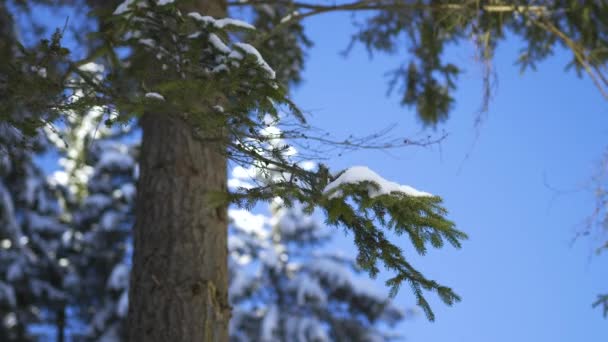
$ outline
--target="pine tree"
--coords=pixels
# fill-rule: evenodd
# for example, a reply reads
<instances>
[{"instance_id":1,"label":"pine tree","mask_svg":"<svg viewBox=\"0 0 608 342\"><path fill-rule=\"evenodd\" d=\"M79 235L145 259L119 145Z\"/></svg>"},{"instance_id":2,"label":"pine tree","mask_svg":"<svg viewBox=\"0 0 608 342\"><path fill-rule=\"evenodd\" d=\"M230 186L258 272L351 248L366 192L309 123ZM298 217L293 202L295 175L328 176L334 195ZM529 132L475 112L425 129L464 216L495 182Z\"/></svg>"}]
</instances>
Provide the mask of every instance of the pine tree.
<instances>
[{"instance_id":1,"label":"pine tree","mask_svg":"<svg viewBox=\"0 0 608 342\"><path fill-rule=\"evenodd\" d=\"M66 325L65 312L68 297L65 289L74 278L64 252L65 246L63 238L67 228L62 219L62 212L55 189L35 162L32 151L10 148L3 151L0 167L1 176L0 189L1 222L0 233L0 305L2 309L2 323L0 327L0 339L8 341L20 341L34 338L31 328L33 324L54 326L57 331L57 340L62 342ZM12 128L4 126L2 138L9 145L8 141L20 138ZM40 151L44 148L44 140L40 135L37 141L31 146Z\"/></svg>"},{"instance_id":2,"label":"pine tree","mask_svg":"<svg viewBox=\"0 0 608 342\"><path fill-rule=\"evenodd\" d=\"M127 293L130 267L129 242L133 220L133 206L135 191L135 165L134 150L124 143L108 140L94 142L89 158L94 170L91 178L88 183L88 194L80 206L74 213L73 223L75 228L74 243L80 246L80 250L75 250L76 267L80 276L80 289L76 293L74 305L80 306L80 313L89 327L87 334L91 338L112 341L119 340L119 336L124 336L123 319L126 315L128 299Z\"/></svg>"},{"instance_id":3,"label":"pine tree","mask_svg":"<svg viewBox=\"0 0 608 342\"><path fill-rule=\"evenodd\" d=\"M74 334L86 339L106 341L117 341L125 336L124 320L128 301L128 289L131 229L133 224L133 208L136 176L135 149L131 142L131 126L109 128L102 124L105 116L110 114L94 106L84 117L73 116L69 125L63 131L47 132L53 139L62 156L60 162L62 168L53 174L54 181L63 186L63 203L65 211L69 213L69 230L64 237L68 258L78 280L69 290L71 307L76 314L72 319L87 327L85 331ZM101 71L101 65L90 64L85 68Z\"/></svg>"}]
</instances>

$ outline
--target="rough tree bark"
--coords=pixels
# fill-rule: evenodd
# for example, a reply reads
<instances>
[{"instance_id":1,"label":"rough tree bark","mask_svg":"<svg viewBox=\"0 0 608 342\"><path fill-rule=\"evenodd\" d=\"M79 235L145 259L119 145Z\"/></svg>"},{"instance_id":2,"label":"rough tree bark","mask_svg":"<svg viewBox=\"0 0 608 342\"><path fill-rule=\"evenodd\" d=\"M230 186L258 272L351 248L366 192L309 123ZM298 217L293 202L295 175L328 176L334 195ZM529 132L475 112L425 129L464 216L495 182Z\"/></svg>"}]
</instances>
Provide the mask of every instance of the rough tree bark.
<instances>
[{"instance_id":1,"label":"rough tree bark","mask_svg":"<svg viewBox=\"0 0 608 342\"><path fill-rule=\"evenodd\" d=\"M226 191L226 158L221 145L196 139L189 124L180 118L178 113L146 113L141 120L143 136L140 154L140 172L137 197L133 263L129 295L128 336L130 341L163 342L202 341L228 341L228 325L230 314L227 297L227 218L225 206L219 207L210 203L209 195L217 191ZM204 14L219 17L225 16L226 8L224 0L199 0L183 10L195 9Z\"/></svg>"}]
</instances>

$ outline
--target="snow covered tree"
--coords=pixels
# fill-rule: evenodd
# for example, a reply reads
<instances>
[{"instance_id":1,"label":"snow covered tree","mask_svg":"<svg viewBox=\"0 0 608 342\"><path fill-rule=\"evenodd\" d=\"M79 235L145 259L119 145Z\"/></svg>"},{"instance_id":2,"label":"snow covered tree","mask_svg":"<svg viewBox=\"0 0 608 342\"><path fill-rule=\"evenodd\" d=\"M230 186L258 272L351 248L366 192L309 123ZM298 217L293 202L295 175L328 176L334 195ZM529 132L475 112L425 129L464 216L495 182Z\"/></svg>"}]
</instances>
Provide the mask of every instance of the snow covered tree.
<instances>
[{"instance_id":1,"label":"snow covered tree","mask_svg":"<svg viewBox=\"0 0 608 342\"><path fill-rule=\"evenodd\" d=\"M128 252L133 218L133 204L135 192L135 161L134 150L126 144L110 140L96 140L89 154L89 160L94 170L88 182L88 193L78 208L73 213L73 242L75 248L73 258L80 282L73 304L79 307L80 316L89 326L88 336L96 339L119 340L118 336L124 335L123 319L126 315L130 256Z\"/></svg>"},{"instance_id":2,"label":"snow covered tree","mask_svg":"<svg viewBox=\"0 0 608 342\"><path fill-rule=\"evenodd\" d=\"M48 181L44 173L34 161L34 152L10 147L2 151L0 167L0 222L0 306L2 314L2 324L0 324L0 339L8 341L20 341L32 339L33 335L29 328L34 324L50 324L57 328L57 340L62 340L65 326L65 310L68 298L65 289L73 278L64 251L62 237L67 228L63 221L62 212L55 189ZM10 146L20 139L19 134L11 127L3 126L1 137L4 146ZM37 141L29 145L39 151L44 147L44 139L39 135Z\"/></svg>"},{"instance_id":3,"label":"snow covered tree","mask_svg":"<svg viewBox=\"0 0 608 342\"><path fill-rule=\"evenodd\" d=\"M129 311L129 339L134 340L226 340L230 312L227 296L227 206L230 201L247 205L281 196L285 204L301 203L307 213L317 206L327 217L328 224L345 227L352 235L358 250L357 265L374 276L382 263L394 275L387 283L394 292L405 282L412 288L417 301L431 320L434 316L425 296L430 291L450 305L460 299L451 289L425 277L386 236L385 229L408 235L418 253L449 243L458 247L465 236L448 220L440 198L384 180L367 168L356 167L334 175L323 166L313 172L280 157L268 158L290 147L267 142L303 140L330 143L325 137L312 137L299 110L290 101L282 80L297 80L300 65L298 50L292 62L277 65L299 67L291 70L273 70L255 47L262 49L278 35L289 34L292 38L275 40L295 46L304 43L296 26L301 20L319 14L337 11L368 11L365 21L353 38L373 51L397 52L403 37L408 43L410 59L397 71L395 85L403 85L402 103L415 106L423 123L434 124L446 118L451 107L459 68L443 54L446 45L469 39L475 40L486 69L488 90L494 49L510 29L527 44L519 60L524 68L546 58L559 43L573 51L575 68L588 74L602 92L606 85L606 21L608 5L597 1L519 1L515 3L467 1L463 2L380 0L330 4L284 1L222 1L127 0L118 6L96 38L104 41L85 60L73 61L60 43L61 31L35 49L23 49L0 67L0 77L16 87L0 86L3 113L10 113L6 122L27 134L72 110L90 108L92 104L119 108L121 115L107 123L139 117L143 132L134 238L134 259ZM227 194L226 169L229 160L246 165L258 164L289 176L278 182ZM244 22L224 18L229 7L251 7L254 13L289 13L284 17L267 25L268 33L261 35ZM292 120L291 129L277 133L265 129L265 116L278 117L281 110ZM78 66L97 59L108 65L102 81ZM27 120L11 118L16 109L27 109ZM69 99L75 88L85 90L77 102ZM341 140L332 143L348 147L369 146Z\"/></svg>"},{"instance_id":4,"label":"snow covered tree","mask_svg":"<svg viewBox=\"0 0 608 342\"><path fill-rule=\"evenodd\" d=\"M357 275L360 270L353 259L323 248L331 241L331 232L311 215L303 212L301 205L295 204L289 208L282 206L278 198L271 206L272 216L256 215L242 208L228 211L232 221L228 242L230 257L230 281L229 294L233 312L230 324L231 340L236 342L255 341L387 341L399 337L389 330L383 330L383 326L392 326L404 317L403 311L395 306L383 295L374 290L374 285Z\"/></svg>"},{"instance_id":5,"label":"snow covered tree","mask_svg":"<svg viewBox=\"0 0 608 342\"><path fill-rule=\"evenodd\" d=\"M65 211L69 213L69 229L63 236L68 260L78 280L69 290L71 307L76 314L72 319L87 327L86 331L77 334L83 338L106 341L117 341L124 337L124 318L126 314L130 256L129 252L131 231L133 223L133 209L136 175L135 150L133 146L130 127L106 127L103 123L104 118L113 114L101 107L94 107L83 116L72 115L70 123L62 131L48 131L62 156L60 160L61 169L55 172L52 177L55 183L63 189L63 203ZM81 68L102 72L102 66L91 63Z\"/></svg>"}]
</instances>

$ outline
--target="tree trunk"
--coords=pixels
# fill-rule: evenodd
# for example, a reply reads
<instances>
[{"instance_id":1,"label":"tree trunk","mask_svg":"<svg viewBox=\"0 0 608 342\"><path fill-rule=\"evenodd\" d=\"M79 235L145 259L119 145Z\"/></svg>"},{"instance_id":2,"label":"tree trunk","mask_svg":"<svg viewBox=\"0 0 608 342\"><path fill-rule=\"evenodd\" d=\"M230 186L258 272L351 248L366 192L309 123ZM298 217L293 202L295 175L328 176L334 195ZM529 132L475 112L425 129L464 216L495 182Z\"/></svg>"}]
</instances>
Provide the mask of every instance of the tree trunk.
<instances>
[{"instance_id":1,"label":"tree trunk","mask_svg":"<svg viewBox=\"0 0 608 342\"><path fill-rule=\"evenodd\" d=\"M65 319L66 321L65 312L65 307L61 307L63 308L57 310L56 315L57 315L56 320L56 341L59 342L64 342L65 340Z\"/></svg>"},{"instance_id":2,"label":"tree trunk","mask_svg":"<svg viewBox=\"0 0 608 342\"><path fill-rule=\"evenodd\" d=\"M230 314L227 296L227 207L211 204L209 195L215 192L226 192L226 159L223 147L218 143L200 141L193 136L191 126L177 115L146 113L141 120L143 136L140 154L140 171L137 196L133 264L129 296L128 335L130 341L155 342L228 341L228 325ZM223 0L199 0L194 8L204 14L222 18L225 14L225 5Z\"/></svg>"}]
</instances>

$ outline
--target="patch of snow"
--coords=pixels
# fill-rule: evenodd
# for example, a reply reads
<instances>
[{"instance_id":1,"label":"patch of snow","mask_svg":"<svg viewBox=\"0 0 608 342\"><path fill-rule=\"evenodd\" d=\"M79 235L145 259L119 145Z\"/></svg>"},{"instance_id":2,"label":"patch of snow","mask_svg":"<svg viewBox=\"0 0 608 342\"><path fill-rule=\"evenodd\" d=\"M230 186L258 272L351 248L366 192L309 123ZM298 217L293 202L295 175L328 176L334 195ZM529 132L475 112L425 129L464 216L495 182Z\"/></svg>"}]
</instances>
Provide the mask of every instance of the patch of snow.
<instances>
[{"instance_id":1,"label":"patch of snow","mask_svg":"<svg viewBox=\"0 0 608 342\"><path fill-rule=\"evenodd\" d=\"M132 167L134 163L133 159L130 155L126 153L122 153L118 151L108 150L103 153L100 157L99 161L97 163L96 168L105 168L116 167L122 169L128 169Z\"/></svg>"},{"instance_id":2,"label":"patch of snow","mask_svg":"<svg viewBox=\"0 0 608 342\"><path fill-rule=\"evenodd\" d=\"M125 13L131 10L131 6L136 3L137 7L143 8L147 6L144 1L138 0L126 0L118 6L113 13L115 15L120 15ZM174 0L157 0L157 2L156 2L158 6L164 6L169 4L174 3Z\"/></svg>"},{"instance_id":3,"label":"patch of snow","mask_svg":"<svg viewBox=\"0 0 608 342\"><path fill-rule=\"evenodd\" d=\"M297 299L298 305L304 305L311 299L323 305L327 302L327 296L325 292L321 287L317 279L313 279L312 277L307 274L303 273L295 280L295 285L297 293Z\"/></svg>"},{"instance_id":4,"label":"patch of snow","mask_svg":"<svg viewBox=\"0 0 608 342\"><path fill-rule=\"evenodd\" d=\"M238 249L242 249L246 247L246 245L245 241L238 236L232 234L228 236L228 249L229 251L233 251Z\"/></svg>"},{"instance_id":5,"label":"patch of snow","mask_svg":"<svg viewBox=\"0 0 608 342\"><path fill-rule=\"evenodd\" d=\"M106 70L104 65L92 62L90 62L79 66L78 69L85 72L96 73L102 73Z\"/></svg>"},{"instance_id":6,"label":"patch of snow","mask_svg":"<svg viewBox=\"0 0 608 342\"><path fill-rule=\"evenodd\" d=\"M130 11L133 4L137 4L137 7L143 8L147 6L146 3L139 0L126 0L120 4L115 10L113 13L115 15L121 15L125 13Z\"/></svg>"},{"instance_id":7,"label":"patch of snow","mask_svg":"<svg viewBox=\"0 0 608 342\"><path fill-rule=\"evenodd\" d=\"M220 37L213 33L212 32L209 36L209 40L212 45L218 50L224 53L229 54L232 50L224 43Z\"/></svg>"},{"instance_id":8,"label":"patch of snow","mask_svg":"<svg viewBox=\"0 0 608 342\"><path fill-rule=\"evenodd\" d=\"M94 315L91 321L90 328L89 326L90 331L98 330L102 331L105 327L106 323L112 315L112 306L107 304L100 308L96 308Z\"/></svg>"},{"instance_id":9,"label":"patch of snow","mask_svg":"<svg viewBox=\"0 0 608 342\"><path fill-rule=\"evenodd\" d=\"M246 22L240 20L229 18L216 19L210 16L204 16L196 12L192 12L187 14L190 17L207 25L212 25L217 28L223 29L227 26L232 26L244 29L255 30L254 26Z\"/></svg>"},{"instance_id":10,"label":"patch of snow","mask_svg":"<svg viewBox=\"0 0 608 342\"><path fill-rule=\"evenodd\" d=\"M250 44L244 43L239 42L234 45L238 47L241 49L246 53L250 55L253 55L256 59L258 64L267 72L271 79L275 79L276 75L275 71L270 67L256 48Z\"/></svg>"},{"instance_id":11,"label":"patch of snow","mask_svg":"<svg viewBox=\"0 0 608 342\"><path fill-rule=\"evenodd\" d=\"M108 196L100 194L94 194L87 197L86 197L84 205L87 207L94 208L98 210L100 210L110 205L111 205L112 201Z\"/></svg>"},{"instance_id":12,"label":"patch of snow","mask_svg":"<svg viewBox=\"0 0 608 342\"><path fill-rule=\"evenodd\" d=\"M242 188L245 189L251 189L255 186L253 184L243 181L239 179L232 178L228 180L227 184L229 188L234 189Z\"/></svg>"},{"instance_id":13,"label":"patch of snow","mask_svg":"<svg viewBox=\"0 0 608 342\"><path fill-rule=\"evenodd\" d=\"M108 280L107 286L111 289L124 289L128 287L129 279L129 275L130 271L127 265L123 264L119 264L115 266Z\"/></svg>"},{"instance_id":14,"label":"patch of snow","mask_svg":"<svg viewBox=\"0 0 608 342\"><path fill-rule=\"evenodd\" d=\"M10 282L14 282L22 278L23 274L22 267L21 263L18 261L14 261L9 267L6 274L6 279Z\"/></svg>"},{"instance_id":15,"label":"patch of snow","mask_svg":"<svg viewBox=\"0 0 608 342\"><path fill-rule=\"evenodd\" d=\"M134 198L136 194L136 188L134 184L130 183L125 183L127 184L123 184L120 189L123 196L128 199L130 200Z\"/></svg>"},{"instance_id":16,"label":"patch of snow","mask_svg":"<svg viewBox=\"0 0 608 342\"><path fill-rule=\"evenodd\" d=\"M347 286L352 283L352 276L350 272L344 266L339 263L329 259L325 258L318 258L310 263L310 268L312 272L318 276L326 279L329 284L336 287Z\"/></svg>"},{"instance_id":17,"label":"patch of snow","mask_svg":"<svg viewBox=\"0 0 608 342\"><path fill-rule=\"evenodd\" d=\"M363 182L374 182L379 188L368 187L368 193L371 198L396 192L406 194L404 195L415 197L432 197L433 195L429 193L420 191L408 185L402 185L385 179L367 167L363 166L356 166L350 168L345 171L336 179L328 184L325 188L323 192L329 195L330 198L334 198L340 195L339 187L344 184L355 184Z\"/></svg>"},{"instance_id":18,"label":"patch of snow","mask_svg":"<svg viewBox=\"0 0 608 342\"><path fill-rule=\"evenodd\" d=\"M54 171L49 177L49 182L52 184L62 185L64 186L68 185L69 177L69 175L64 171Z\"/></svg>"},{"instance_id":19,"label":"patch of snow","mask_svg":"<svg viewBox=\"0 0 608 342\"><path fill-rule=\"evenodd\" d=\"M145 94L146 99L147 98L156 99L156 100L165 101L165 99L161 94L154 92L149 92Z\"/></svg>"},{"instance_id":20,"label":"patch of snow","mask_svg":"<svg viewBox=\"0 0 608 342\"><path fill-rule=\"evenodd\" d=\"M242 60L244 57L240 52L233 50L228 56L229 58L234 59Z\"/></svg>"},{"instance_id":21,"label":"patch of snow","mask_svg":"<svg viewBox=\"0 0 608 342\"><path fill-rule=\"evenodd\" d=\"M38 179L32 178L28 178L25 183L24 196L25 201L29 204L33 204L36 199L37 190L38 190L40 183Z\"/></svg>"},{"instance_id":22,"label":"patch of snow","mask_svg":"<svg viewBox=\"0 0 608 342\"><path fill-rule=\"evenodd\" d=\"M64 292L59 290L47 282L42 281L37 279L31 279L30 284L33 293L37 296L45 296L51 300L65 300L66 296Z\"/></svg>"},{"instance_id":23,"label":"patch of snow","mask_svg":"<svg viewBox=\"0 0 608 342\"><path fill-rule=\"evenodd\" d=\"M112 230L117 224L119 220L119 218L115 211L107 211L102 216L100 221L100 225L103 230Z\"/></svg>"},{"instance_id":24,"label":"patch of snow","mask_svg":"<svg viewBox=\"0 0 608 342\"><path fill-rule=\"evenodd\" d=\"M229 18L224 18L222 19L215 20L215 21L214 25L219 28L223 28L227 26L232 26L251 30L255 30L256 28L252 25L246 22L240 20Z\"/></svg>"},{"instance_id":25,"label":"patch of snow","mask_svg":"<svg viewBox=\"0 0 608 342\"><path fill-rule=\"evenodd\" d=\"M377 284L368 277L364 276L357 276L352 278L354 279L351 284L354 291L359 294L368 297L373 298L378 301L382 302L388 300L385 292L377 286Z\"/></svg>"},{"instance_id":26,"label":"patch of snow","mask_svg":"<svg viewBox=\"0 0 608 342\"><path fill-rule=\"evenodd\" d=\"M121 340L121 334L119 330L118 324L114 324L109 327L104 327L103 333L104 334L99 337L98 342L116 342Z\"/></svg>"},{"instance_id":27,"label":"patch of snow","mask_svg":"<svg viewBox=\"0 0 608 342\"><path fill-rule=\"evenodd\" d=\"M45 78L47 77L47 69L44 67L39 67L33 66L31 67L32 71L36 72L40 77Z\"/></svg>"},{"instance_id":28,"label":"patch of snow","mask_svg":"<svg viewBox=\"0 0 608 342\"><path fill-rule=\"evenodd\" d=\"M16 304L16 298L15 293L13 287L1 281L0 282L0 302L5 302L9 304L9 306L14 307Z\"/></svg>"},{"instance_id":29,"label":"patch of snow","mask_svg":"<svg viewBox=\"0 0 608 342\"><path fill-rule=\"evenodd\" d=\"M191 12L186 15L207 25L212 25L215 23L215 19L213 17L209 16L203 16L199 13L195 12Z\"/></svg>"},{"instance_id":30,"label":"patch of snow","mask_svg":"<svg viewBox=\"0 0 608 342\"><path fill-rule=\"evenodd\" d=\"M197 32L193 33L187 36L190 39L194 39L198 38L201 34L201 32Z\"/></svg>"},{"instance_id":31,"label":"patch of snow","mask_svg":"<svg viewBox=\"0 0 608 342\"><path fill-rule=\"evenodd\" d=\"M230 282L230 285L228 291L229 297L232 298L243 296L247 290L251 286L252 277L246 273L242 271L238 271L234 273L233 277Z\"/></svg>"},{"instance_id":32,"label":"patch of snow","mask_svg":"<svg viewBox=\"0 0 608 342\"><path fill-rule=\"evenodd\" d=\"M310 171L316 168L317 166L317 164L315 162L311 161L303 161L299 163L299 165L300 167L305 170Z\"/></svg>"},{"instance_id":33,"label":"patch of snow","mask_svg":"<svg viewBox=\"0 0 608 342\"><path fill-rule=\"evenodd\" d=\"M278 124L278 118L275 117L267 113L266 113L263 118L263 123L268 126L273 126L277 124Z\"/></svg>"},{"instance_id":34,"label":"patch of snow","mask_svg":"<svg viewBox=\"0 0 608 342\"><path fill-rule=\"evenodd\" d=\"M247 210L243 209L232 209L228 211L228 215L230 219L236 228L246 233L258 236L263 238L268 236L268 232L265 228L267 221L266 216L259 214L253 214Z\"/></svg>"},{"instance_id":35,"label":"patch of snow","mask_svg":"<svg viewBox=\"0 0 608 342\"><path fill-rule=\"evenodd\" d=\"M250 255L246 254L231 253L231 256L237 264L241 265L245 265L249 264L252 260L252 258Z\"/></svg>"},{"instance_id":36,"label":"patch of snow","mask_svg":"<svg viewBox=\"0 0 608 342\"><path fill-rule=\"evenodd\" d=\"M312 319L308 317L296 316L291 319L287 320L285 323L286 334L289 336L293 336L294 341L314 341L308 336L308 332L310 329ZM324 342L323 340L318 342Z\"/></svg>"},{"instance_id":37,"label":"patch of snow","mask_svg":"<svg viewBox=\"0 0 608 342\"><path fill-rule=\"evenodd\" d=\"M41 231L43 230L59 232L62 229L58 225L55 219L48 216L44 216L34 213L30 213L26 216L29 224L30 229L37 231Z\"/></svg>"},{"instance_id":38,"label":"patch of snow","mask_svg":"<svg viewBox=\"0 0 608 342\"><path fill-rule=\"evenodd\" d=\"M291 20L293 18L298 16L299 14L299 12L297 11L292 11L294 12L290 13L281 19L280 22L282 24L286 22Z\"/></svg>"},{"instance_id":39,"label":"patch of snow","mask_svg":"<svg viewBox=\"0 0 608 342\"><path fill-rule=\"evenodd\" d=\"M265 250L260 253L260 260L266 265L270 268L274 269L278 269L280 267L279 258L279 257L275 249L270 248Z\"/></svg>"},{"instance_id":40,"label":"patch of snow","mask_svg":"<svg viewBox=\"0 0 608 342\"><path fill-rule=\"evenodd\" d=\"M211 70L212 73L218 73L224 71L228 72L229 70L229 69L225 64L221 64L217 66L216 66L212 69Z\"/></svg>"},{"instance_id":41,"label":"patch of snow","mask_svg":"<svg viewBox=\"0 0 608 342\"><path fill-rule=\"evenodd\" d=\"M13 312L9 312L8 314L4 316L3 321L3 325L8 329L10 329L17 325L18 321L17 320L17 315Z\"/></svg>"},{"instance_id":42,"label":"patch of snow","mask_svg":"<svg viewBox=\"0 0 608 342\"><path fill-rule=\"evenodd\" d=\"M118 303L116 310L117 315L122 318L126 317L126 316L128 312L128 306L129 302L128 297L128 291L124 291L121 296Z\"/></svg>"},{"instance_id":43,"label":"patch of snow","mask_svg":"<svg viewBox=\"0 0 608 342\"><path fill-rule=\"evenodd\" d=\"M147 46L151 48L155 48L156 46L155 42L154 40L149 38L144 38L146 39L139 39L138 42L143 45Z\"/></svg>"},{"instance_id":44,"label":"patch of snow","mask_svg":"<svg viewBox=\"0 0 608 342\"><path fill-rule=\"evenodd\" d=\"M246 169L239 165L235 167L234 167L231 172L233 177L240 179L250 180L255 178L256 176L256 170L253 166Z\"/></svg>"},{"instance_id":45,"label":"patch of snow","mask_svg":"<svg viewBox=\"0 0 608 342\"><path fill-rule=\"evenodd\" d=\"M276 126L269 126L263 128L259 130L259 134L267 138L269 143L276 149L283 149L288 147L282 138L282 131ZM284 155L291 155L295 154L295 149L292 151L284 151Z\"/></svg>"},{"instance_id":46,"label":"patch of snow","mask_svg":"<svg viewBox=\"0 0 608 342\"><path fill-rule=\"evenodd\" d=\"M266 342L276 341L276 333L278 322L278 309L275 305L271 305L268 309L264 316L264 319L262 323L261 332L261 341Z\"/></svg>"},{"instance_id":47,"label":"patch of snow","mask_svg":"<svg viewBox=\"0 0 608 342\"><path fill-rule=\"evenodd\" d=\"M18 241L23 235L20 225L16 223L15 217L14 206L12 197L10 193L1 181L0 184L0 210L2 210L3 217L0 221L3 225L3 229L10 237L16 241ZM10 248L12 244L10 239L3 239L0 243L0 247L6 249Z\"/></svg>"}]
</instances>

